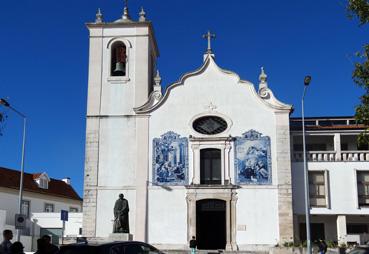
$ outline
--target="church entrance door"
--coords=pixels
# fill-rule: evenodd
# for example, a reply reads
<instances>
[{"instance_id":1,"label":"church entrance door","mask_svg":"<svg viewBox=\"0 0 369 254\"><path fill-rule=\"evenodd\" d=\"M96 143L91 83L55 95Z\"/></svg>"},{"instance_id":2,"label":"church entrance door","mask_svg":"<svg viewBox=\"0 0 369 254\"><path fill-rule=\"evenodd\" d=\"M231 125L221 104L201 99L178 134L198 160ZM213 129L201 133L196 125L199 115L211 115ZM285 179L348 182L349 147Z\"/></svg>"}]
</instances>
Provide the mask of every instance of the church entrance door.
<instances>
[{"instance_id":1,"label":"church entrance door","mask_svg":"<svg viewBox=\"0 0 369 254\"><path fill-rule=\"evenodd\" d=\"M198 249L204 249L208 250L217 249L225 249L226 245L226 201L215 199L204 199L196 202L196 234Z\"/></svg>"}]
</instances>

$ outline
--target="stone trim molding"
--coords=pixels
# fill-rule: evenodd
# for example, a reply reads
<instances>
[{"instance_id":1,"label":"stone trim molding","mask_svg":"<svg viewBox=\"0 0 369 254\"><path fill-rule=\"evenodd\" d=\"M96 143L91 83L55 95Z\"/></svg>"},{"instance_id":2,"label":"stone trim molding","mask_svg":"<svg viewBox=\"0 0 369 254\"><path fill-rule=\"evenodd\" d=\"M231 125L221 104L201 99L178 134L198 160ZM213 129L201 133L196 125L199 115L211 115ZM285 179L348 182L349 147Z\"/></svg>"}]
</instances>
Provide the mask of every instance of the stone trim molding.
<instances>
[{"instance_id":1,"label":"stone trim molding","mask_svg":"<svg viewBox=\"0 0 369 254\"><path fill-rule=\"evenodd\" d=\"M226 251L235 251L239 249L236 242L236 207L238 199L236 189L227 187L219 189L210 189L200 188L202 189L195 188L189 189L186 196L187 206L187 240L189 241L193 235L196 235L196 202L200 200L207 199L215 199L222 200L226 202Z\"/></svg>"}]
</instances>

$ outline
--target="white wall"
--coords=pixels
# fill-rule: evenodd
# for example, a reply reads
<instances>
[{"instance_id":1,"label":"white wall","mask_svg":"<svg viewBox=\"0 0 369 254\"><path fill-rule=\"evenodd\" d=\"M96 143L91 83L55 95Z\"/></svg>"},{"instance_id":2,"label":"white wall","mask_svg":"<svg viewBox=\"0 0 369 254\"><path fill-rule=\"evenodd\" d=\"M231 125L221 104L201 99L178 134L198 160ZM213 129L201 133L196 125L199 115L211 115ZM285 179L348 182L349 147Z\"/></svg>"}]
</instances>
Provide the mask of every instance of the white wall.
<instances>
[{"instance_id":1,"label":"white wall","mask_svg":"<svg viewBox=\"0 0 369 254\"><path fill-rule=\"evenodd\" d=\"M358 208L357 201L357 182L355 170L369 170L369 162L309 162L308 167L309 171L320 170L328 170L329 188L330 208L311 208L311 214L331 214L364 215L369 213L369 208ZM303 162L294 162L292 165L293 200L294 214L304 214L305 207L304 202L304 187L303 166Z\"/></svg>"},{"instance_id":2,"label":"white wall","mask_svg":"<svg viewBox=\"0 0 369 254\"><path fill-rule=\"evenodd\" d=\"M20 240L25 247L25 251L30 251L36 249L36 241L40 236L40 228L62 228L62 222L60 219L60 213L33 213L28 224L30 225L31 229L31 236L23 236L22 234ZM79 230L82 226L82 213L69 213L69 219L66 223L65 226L64 236L79 236ZM3 210L0 210L0 232L3 232L4 229L12 230L14 236L12 242L16 241L17 237L17 232L14 225L9 225L4 222L7 216L7 211Z\"/></svg>"},{"instance_id":3,"label":"white wall","mask_svg":"<svg viewBox=\"0 0 369 254\"><path fill-rule=\"evenodd\" d=\"M242 189L238 190L237 212L236 219L238 229L237 232L237 244L241 245L250 244L277 244L279 241L279 232L278 203L277 188L276 186L269 188L265 188Z\"/></svg>"},{"instance_id":4,"label":"white wall","mask_svg":"<svg viewBox=\"0 0 369 254\"><path fill-rule=\"evenodd\" d=\"M126 186L130 187L135 186L135 154L136 148L135 141L135 119L129 116L122 118L105 118L100 120L100 133L99 160L98 183L99 186L110 187L119 187ZM112 200L115 200L116 196L114 196Z\"/></svg>"},{"instance_id":5,"label":"white wall","mask_svg":"<svg viewBox=\"0 0 369 254\"><path fill-rule=\"evenodd\" d=\"M25 191L23 194L23 200L27 200L30 201L30 214L35 213L44 212L44 207L46 203L54 204L54 212L60 212L61 210L65 210L69 211L70 207L77 207L81 212L82 208L82 201L73 200L35 193ZM18 211L18 192L19 191L5 188L0 188L0 210L7 210L6 220L6 224L14 225L15 215Z\"/></svg>"},{"instance_id":6,"label":"white wall","mask_svg":"<svg viewBox=\"0 0 369 254\"><path fill-rule=\"evenodd\" d=\"M60 213L33 213L31 220L34 221L37 226L37 230L35 232L38 237L40 234L39 228L61 228L63 227L63 223L60 219ZM65 237L72 236L79 236L79 229L82 228L82 213L80 212L78 213L69 213L68 216L68 221L65 222L65 228L64 235Z\"/></svg>"},{"instance_id":7,"label":"white wall","mask_svg":"<svg viewBox=\"0 0 369 254\"><path fill-rule=\"evenodd\" d=\"M186 192L186 188L179 186L171 186L169 190L156 186L152 186L149 191L148 229L149 235L149 242L155 244L180 244L187 245L187 215Z\"/></svg>"},{"instance_id":8,"label":"white wall","mask_svg":"<svg viewBox=\"0 0 369 254\"><path fill-rule=\"evenodd\" d=\"M217 136L240 136L248 130L253 129L271 138L272 178L273 186L267 186L253 187L237 190L238 195L236 225L246 225L246 231L237 231L237 244L275 244L279 242L278 203L276 149L276 124L274 112L270 107L266 106L256 94L253 85L247 82L240 84L238 75L222 72L214 62L210 62L208 67L201 74L185 79L184 84L173 88L164 104L151 113L150 124L150 147L149 154L152 155L152 140L171 130L183 137L193 136L197 137L201 136L192 129L192 122L196 116L202 113L209 114L222 115L231 121L231 128ZM164 190L150 190L149 213L149 241L156 243L168 243L187 244L187 206L185 196L186 190L181 191L174 186L174 191L168 192ZM194 163L192 153L191 143L189 140L189 183L191 179ZM232 182L234 183L234 147L232 147L229 164L231 171ZM152 156L150 156L149 167L150 180L153 179L152 172ZM211 103L217 107L213 112L207 106Z\"/></svg>"},{"instance_id":9,"label":"white wall","mask_svg":"<svg viewBox=\"0 0 369 254\"><path fill-rule=\"evenodd\" d=\"M153 48L153 38L148 24L126 23L121 26L98 28L90 27L90 51L89 92L87 116L99 116L98 139L98 146L95 150L87 151L86 160L95 160L99 162L96 170L90 171L90 178L97 178L97 183L90 186L85 183L85 193L96 188L98 193L93 198L93 206L88 203L84 206L92 209L85 209L86 229L87 235L105 237L112 233L113 221L113 208L119 193L123 193L129 202L130 206L130 232L135 233L136 180L137 160L137 153L136 134L136 119L133 108L144 104L148 97L148 90L151 83L149 57L156 54ZM111 45L118 40L123 41L127 48L127 75L123 77L110 77ZM96 221L96 225L90 225ZM147 180L143 179L145 185ZM91 130L87 129L87 134ZM96 218L94 214L96 210Z\"/></svg>"},{"instance_id":10,"label":"white wall","mask_svg":"<svg viewBox=\"0 0 369 254\"><path fill-rule=\"evenodd\" d=\"M226 137L230 135L234 137L240 136L248 130L253 129L271 138L272 164L272 171L273 183L277 183L276 152L276 127L275 116L273 110L264 104L261 99L256 96L252 83L238 83L239 77L234 74L230 75L223 72L211 61L209 67L201 75L190 77L184 81L184 84L173 88L164 104L151 113L150 124L150 149L149 154L152 155L152 140L159 137L169 131L173 131L182 136L182 137L199 136L192 128L192 120L201 113L208 114L223 115L231 121L231 128L217 136ZM189 142L189 166L190 164L189 172L192 172L192 157L191 142ZM152 156L150 156L149 167L150 178L152 179ZM207 106L211 103L217 107L211 112ZM231 169L233 169L233 161L230 162ZM234 147L231 151L232 157L234 152Z\"/></svg>"}]
</instances>

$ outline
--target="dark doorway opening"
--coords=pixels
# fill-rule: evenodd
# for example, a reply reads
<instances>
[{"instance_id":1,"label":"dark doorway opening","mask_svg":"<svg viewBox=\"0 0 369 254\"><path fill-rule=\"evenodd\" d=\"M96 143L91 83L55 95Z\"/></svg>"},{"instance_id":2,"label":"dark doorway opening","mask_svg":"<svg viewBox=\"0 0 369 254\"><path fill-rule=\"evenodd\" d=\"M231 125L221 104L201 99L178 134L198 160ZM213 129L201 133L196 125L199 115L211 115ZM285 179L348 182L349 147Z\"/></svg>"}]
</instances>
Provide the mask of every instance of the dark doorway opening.
<instances>
[{"instance_id":1,"label":"dark doorway opening","mask_svg":"<svg viewBox=\"0 0 369 254\"><path fill-rule=\"evenodd\" d=\"M226 202L222 200L212 199L207 199L203 200L197 201L196 206L196 234L198 249L214 250L217 249L225 249L226 245Z\"/></svg>"},{"instance_id":2,"label":"dark doorway opening","mask_svg":"<svg viewBox=\"0 0 369 254\"><path fill-rule=\"evenodd\" d=\"M311 241L314 241L322 239L324 240L325 238L325 230L324 223L310 223L310 229L311 237ZM306 241L307 237L306 236L306 224L304 223L300 223L300 231L299 229L300 236L300 240L302 241Z\"/></svg>"},{"instance_id":3,"label":"dark doorway opening","mask_svg":"<svg viewBox=\"0 0 369 254\"><path fill-rule=\"evenodd\" d=\"M221 151L218 149L204 149L200 150L200 184L221 184Z\"/></svg>"}]
</instances>

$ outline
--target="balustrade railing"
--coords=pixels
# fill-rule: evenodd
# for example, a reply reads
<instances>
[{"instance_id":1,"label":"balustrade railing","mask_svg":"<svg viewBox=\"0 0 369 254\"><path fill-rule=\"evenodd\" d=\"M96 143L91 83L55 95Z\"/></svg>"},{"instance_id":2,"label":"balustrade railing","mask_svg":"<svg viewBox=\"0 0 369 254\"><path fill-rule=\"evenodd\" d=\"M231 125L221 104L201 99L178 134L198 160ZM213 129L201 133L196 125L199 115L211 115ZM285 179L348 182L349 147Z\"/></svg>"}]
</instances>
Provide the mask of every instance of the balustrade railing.
<instances>
[{"instance_id":1,"label":"balustrade railing","mask_svg":"<svg viewBox=\"0 0 369 254\"><path fill-rule=\"evenodd\" d=\"M339 152L333 151L309 151L306 153L306 157L307 161L319 162L340 161L369 161L369 151L343 151ZM295 161L303 161L303 152L301 151L294 151L292 157L293 155L292 160Z\"/></svg>"}]
</instances>

